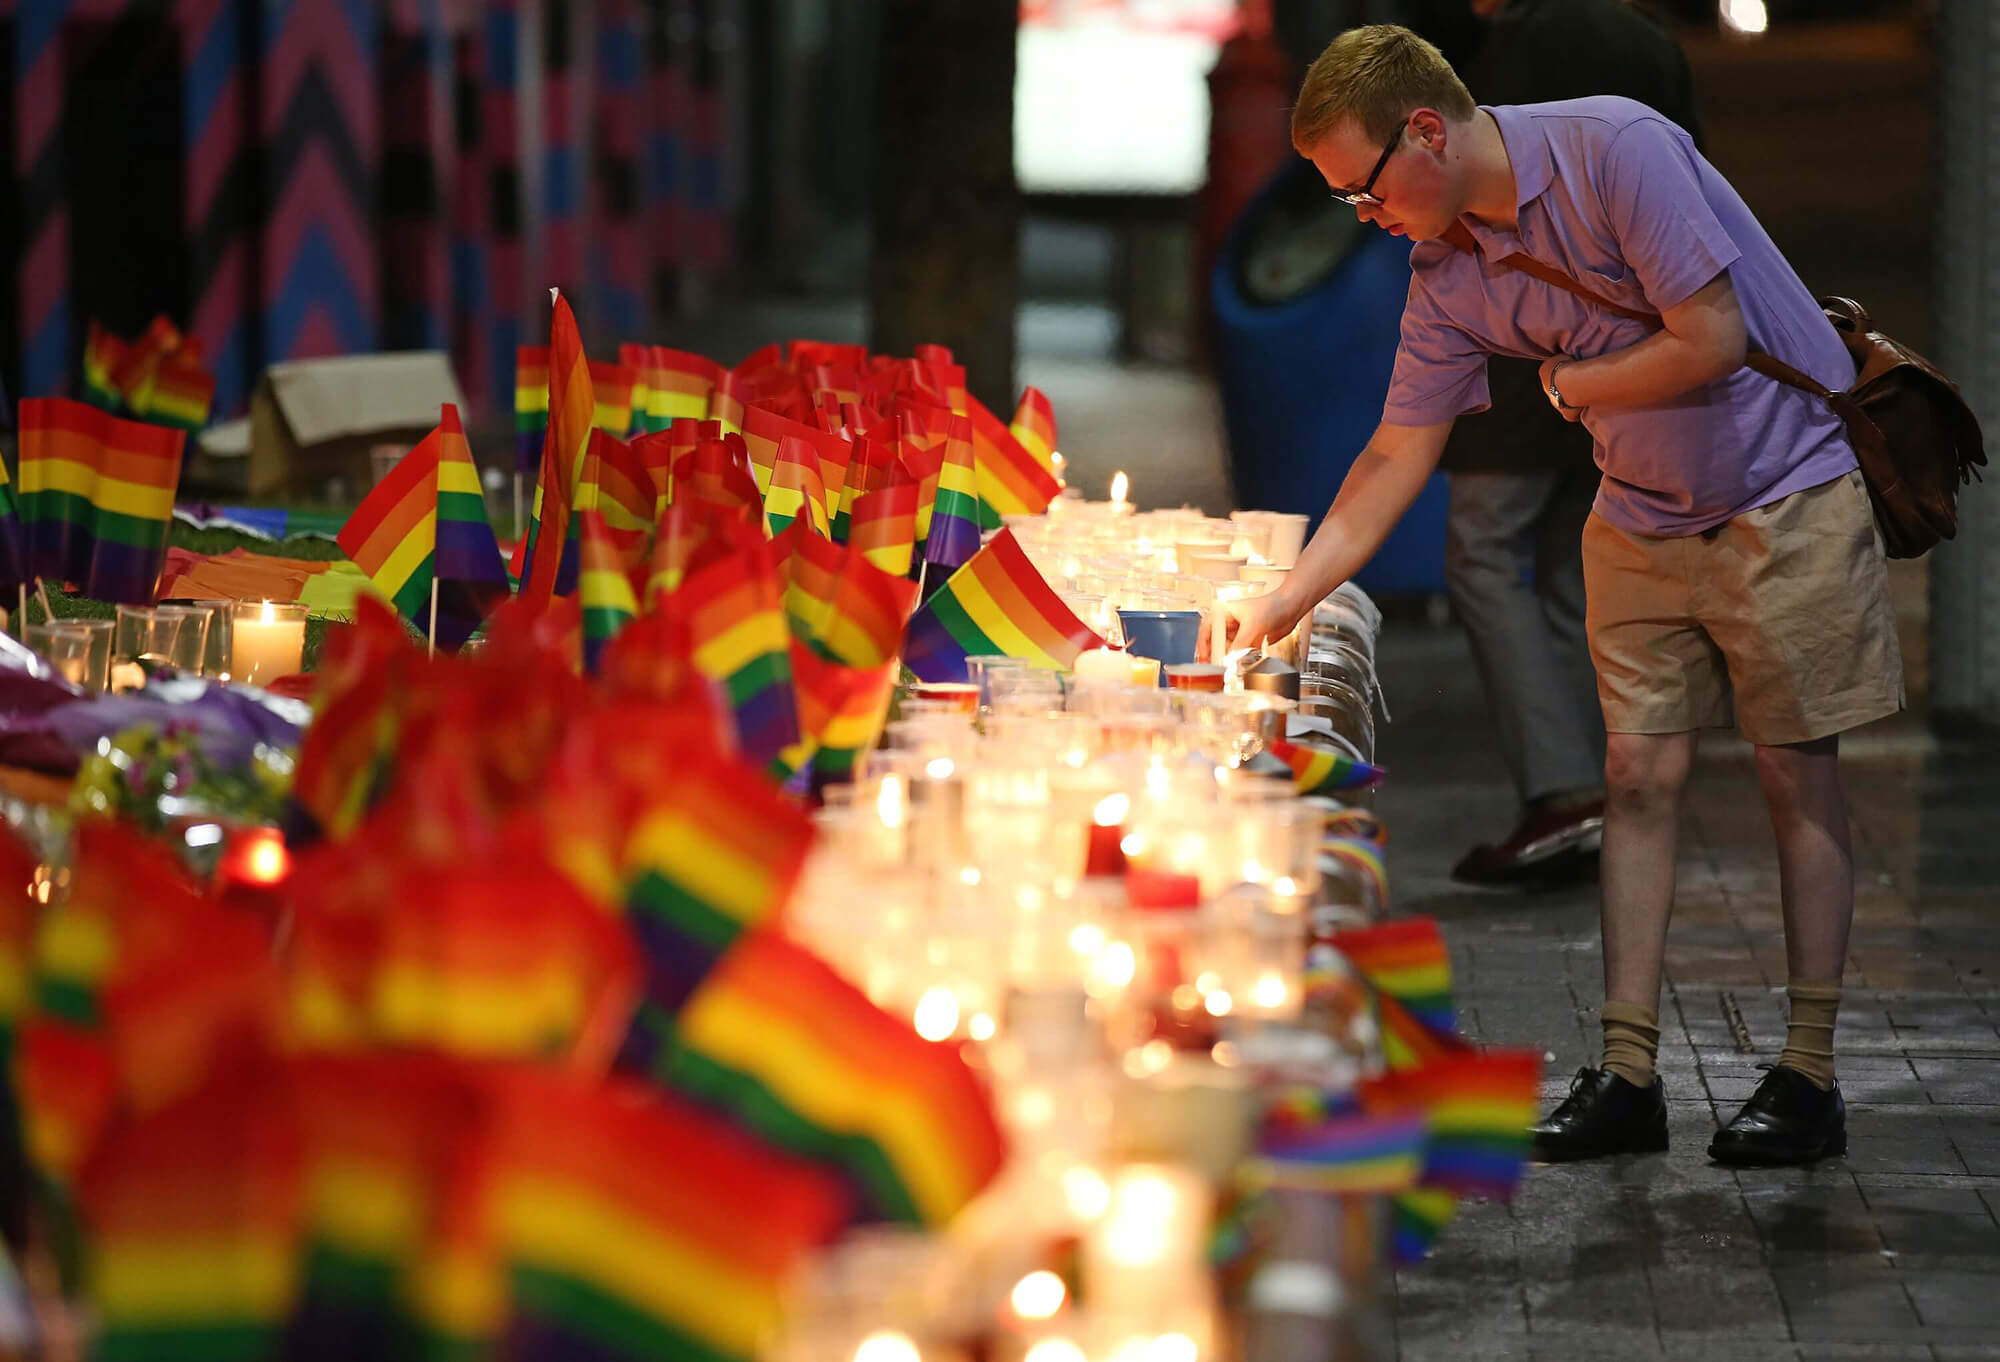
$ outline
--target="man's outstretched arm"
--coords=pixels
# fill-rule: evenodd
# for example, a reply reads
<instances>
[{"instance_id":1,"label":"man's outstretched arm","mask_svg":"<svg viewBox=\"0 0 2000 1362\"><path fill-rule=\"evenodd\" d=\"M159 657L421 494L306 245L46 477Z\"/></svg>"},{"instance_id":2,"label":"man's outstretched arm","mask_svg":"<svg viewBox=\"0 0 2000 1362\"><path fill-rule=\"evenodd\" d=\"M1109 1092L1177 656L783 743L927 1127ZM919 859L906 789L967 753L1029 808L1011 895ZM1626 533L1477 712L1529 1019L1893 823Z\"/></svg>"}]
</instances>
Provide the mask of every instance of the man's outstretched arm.
<instances>
[{"instance_id":1,"label":"man's outstretched arm","mask_svg":"<svg viewBox=\"0 0 2000 1362\"><path fill-rule=\"evenodd\" d=\"M1230 631L1233 646L1246 646L1289 631L1305 613L1367 563L1436 470L1452 421L1423 426L1380 425L1349 470L1324 520L1277 591L1252 599L1234 612L1238 626Z\"/></svg>"}]
</instances>

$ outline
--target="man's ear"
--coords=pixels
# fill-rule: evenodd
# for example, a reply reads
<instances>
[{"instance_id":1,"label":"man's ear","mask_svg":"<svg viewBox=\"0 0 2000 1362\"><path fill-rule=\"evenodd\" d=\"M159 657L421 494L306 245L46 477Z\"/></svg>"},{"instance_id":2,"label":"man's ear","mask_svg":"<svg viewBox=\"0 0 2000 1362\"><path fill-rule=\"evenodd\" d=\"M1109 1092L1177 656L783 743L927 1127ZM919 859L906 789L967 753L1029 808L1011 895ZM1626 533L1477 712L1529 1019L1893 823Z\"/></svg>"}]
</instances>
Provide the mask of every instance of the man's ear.
<instances>
[{"instance_id":1,"label":"man's ear","mask_svg":"<svg viewBox=\"0 0 2000 1362\"><path fill-rule=\"evenodd\" d=\"M1447 143L1448 123L1436 109L1423 108L1416 111L1410 116L1411 134L1425 150L1434 153L1442 153Z\"/></svg>"}]
</instances>

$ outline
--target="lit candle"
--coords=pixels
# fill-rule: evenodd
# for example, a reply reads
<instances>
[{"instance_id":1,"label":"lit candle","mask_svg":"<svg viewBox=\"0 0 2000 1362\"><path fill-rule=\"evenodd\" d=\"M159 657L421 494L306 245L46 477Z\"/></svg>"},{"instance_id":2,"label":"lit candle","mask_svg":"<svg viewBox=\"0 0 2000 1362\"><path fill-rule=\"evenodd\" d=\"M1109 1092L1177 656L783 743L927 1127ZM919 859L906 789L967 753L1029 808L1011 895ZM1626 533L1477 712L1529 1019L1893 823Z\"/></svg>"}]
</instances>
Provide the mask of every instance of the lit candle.
<instances>
[{"instance_id":1,"label":"lit candle","mask_svg":"<svg viewBox=\"0 0 2000 1362\"><path fill-rule=\"evenodd\" d=\"M1157 662L1152 659L1140 659L1117 649L1095 648L1079 654L1073 664L1073 675L1079 683L1087 685L1151 685L1156 683ZM1142 680L1139 663L1145 663L1145 676Z\"/></svg>"},{"instance_id":2,"label":"lit candle","mask_svg":"<svg viewBox=\"0 0 2000 1362\"><path fill-rule=\"evenodd\" d=\"M258 605L240 601L234 609L230 673L236 679L253 685L297 673L302 666L306 613L305 606L294 603L276 603L267 600Z\"/></svg>"}]
</instances>

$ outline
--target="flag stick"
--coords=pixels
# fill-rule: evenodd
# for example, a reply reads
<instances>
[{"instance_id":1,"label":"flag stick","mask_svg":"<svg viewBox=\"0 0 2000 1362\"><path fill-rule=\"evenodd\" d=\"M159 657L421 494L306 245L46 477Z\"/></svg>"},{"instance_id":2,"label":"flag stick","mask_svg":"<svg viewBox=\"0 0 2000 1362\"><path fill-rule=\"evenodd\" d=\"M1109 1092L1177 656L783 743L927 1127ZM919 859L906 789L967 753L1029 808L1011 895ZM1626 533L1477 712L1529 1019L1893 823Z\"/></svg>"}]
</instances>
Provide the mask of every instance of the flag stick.
<instances>
[{"instance_id":1,"label":"flag stick","mask_svg":"<svg viewBox=\"0 0 2000 1362\"><path fill-rule=\"evenodd\" d=\"M927 559L919 559L919 565L920 569L918 581L919 589L917 600L920 605L925 599L925 587L929 563Z\"/></svg>"},{"instance_id":2,"label":"flag stick","mask_svg":"<svg viewBox=\"0 0 2000 1362\"><path fill-rule=\"evenodd\" d=\"M512 476L513 504L513 516L512 527L516 536L523 532L524 498L523 475L517 467Z\"/></svg>"},{"instance_id":3,"label":"flag stick","mask_svg":"<svg viewBox=\"0 0 2000 1362\"><path fill-rule=\"evenodd\" d=\"M44 611L45 622L54 620L53 612L43 580L37 576L36 583L36 593Z\"/></svg>"},{"instance_id":4,"label":"flag stick","mask_svg":"<svg viewBox=\"0 0 2000 1362\"><path fill-rule=\"evenodd\" d=\"M429 615L427 637L427 657L435 657L435 639L439 594L439 580L434 573L430 592Z\"/></svg>"},{"instance_id":5,"label":"flag stick","mask_svg":"<svg viewBox=\"0 0 2000 1362\"><path fill-rule=\"evenodd\" d=\"M19 611L16 623L16 631L17 637L24 630L28 622L27 613L27 586L25 582L18 584L18 593Z\"/></svg>"}]
</instances>

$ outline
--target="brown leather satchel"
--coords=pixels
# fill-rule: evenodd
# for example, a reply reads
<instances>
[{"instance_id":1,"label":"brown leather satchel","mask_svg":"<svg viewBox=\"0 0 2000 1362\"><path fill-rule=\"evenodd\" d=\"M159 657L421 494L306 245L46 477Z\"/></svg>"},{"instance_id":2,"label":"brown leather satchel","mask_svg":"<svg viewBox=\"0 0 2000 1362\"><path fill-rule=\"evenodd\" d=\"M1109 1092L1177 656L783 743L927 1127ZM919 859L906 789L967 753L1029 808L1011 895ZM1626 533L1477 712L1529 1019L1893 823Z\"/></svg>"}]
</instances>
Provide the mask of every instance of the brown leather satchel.
<instances>
[{"instance_id":1,"label":"brown leather satchel","mask_svg":"<svg viewBox=\"0 0 2000 1362\"><path fill-rule=\"evenodd\" d=\"M1874 328L1866 309L1850 298L1831 296L1817 300L1855 362L1856 378L1845 390L1835 391L1771 355L1753 349L1744 367L1824 399L1846 424L1889 558L1914 558L1957 533L1957 492L1987 463L1979 423L1955 384L1926 359ZM1568 275L1520 252L1499 261L1614 313L1656 327L1663 324L1659 314L1625 306L1602 297ZM1469 233L1457 226L1445 239L1463 251L1473 249Z\"/></svg>"}]
</instances>

